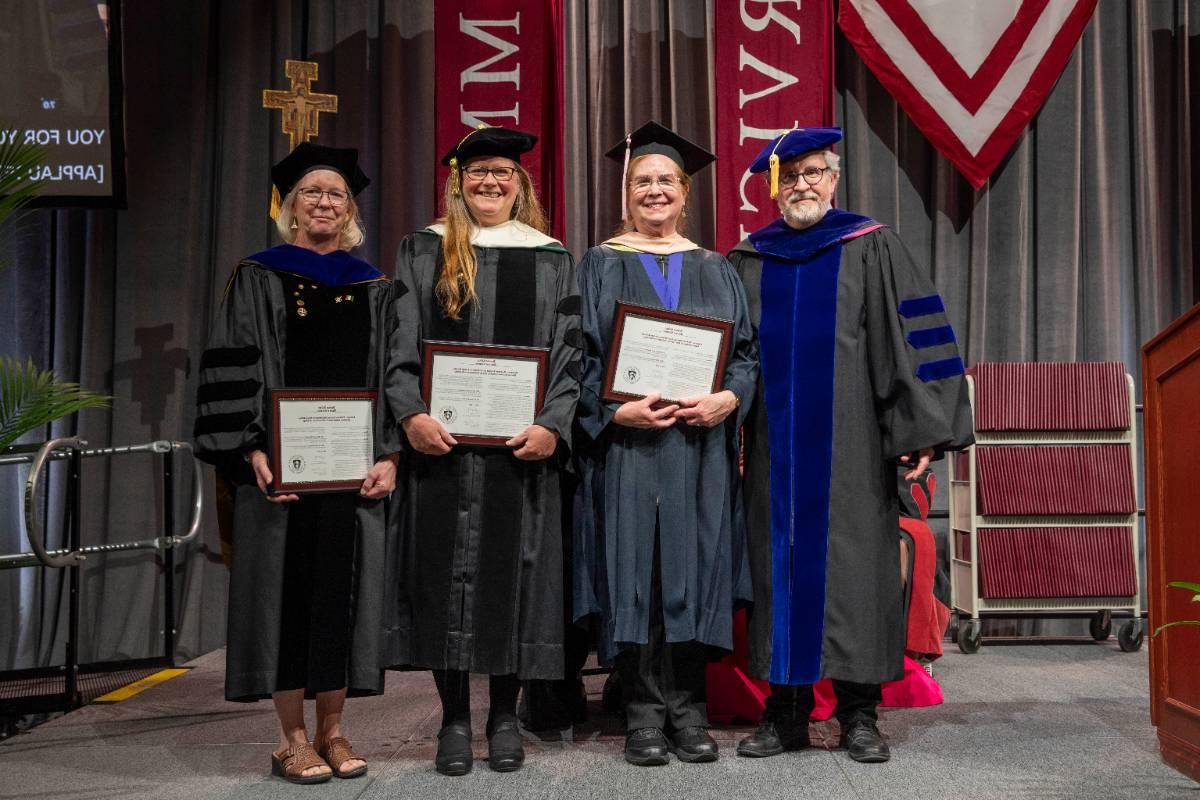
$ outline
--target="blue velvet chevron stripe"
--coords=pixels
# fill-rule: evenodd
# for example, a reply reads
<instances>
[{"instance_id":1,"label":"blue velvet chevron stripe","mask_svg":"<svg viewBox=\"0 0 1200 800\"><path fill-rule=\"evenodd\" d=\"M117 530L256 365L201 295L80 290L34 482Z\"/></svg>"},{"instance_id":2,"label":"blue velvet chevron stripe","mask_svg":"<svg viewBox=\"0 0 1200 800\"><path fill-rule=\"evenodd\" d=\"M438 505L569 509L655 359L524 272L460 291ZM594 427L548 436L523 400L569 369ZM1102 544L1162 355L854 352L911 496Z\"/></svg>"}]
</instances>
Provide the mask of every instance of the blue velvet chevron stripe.
<instances>
[{"instance_id":1,"label":"blue velvet chevron stripe","mask_svg":"<svg viewBox=\"0 0 1200 800\"><path fill-rule=\"evenodd\" d=\"M936 294L923 297L903 300L898 307L899 314L906 318L925 316L946 311L941 296Z\"/></svg>"},{"instance_id":2,"label":"blue velvet chevron stripe","mask_svg":"<svg viewBox=\"0 0 1200 800\"><path fill-rule=\"evenodd\" d=\"M961 358L955 357L920 364L915 371L916 376L924 382L929 382L965 373L965 365Z\"/></svg>"},{"instance_id":3,"label":"blue velvet chevron stripe","mask_svg":"<svg viewBox=\"0 0 1200 800\"><path fill-rule=\"evenodd\" d=\"M820 678L824 629L826 572L833 434L836 304L842 246L835 246L804 265L765 259L760 287L762 306L759 330L766 409L770 428L773 637L769 680L777 684L809 684Z\"/></svg>"},{"instance_id":4,"label":"blue velvet chevron stripe","mask_svg":"<svg viewBox=\"0 0 1200 800\"><path fill-rule=\"evenodd\" d=\"M948 325L943 325L936 327L914 330L909 333L906 338L909 344L916 349L923 349L955 342L956 338L952 326Z\"/></svg>"}]
</instances>

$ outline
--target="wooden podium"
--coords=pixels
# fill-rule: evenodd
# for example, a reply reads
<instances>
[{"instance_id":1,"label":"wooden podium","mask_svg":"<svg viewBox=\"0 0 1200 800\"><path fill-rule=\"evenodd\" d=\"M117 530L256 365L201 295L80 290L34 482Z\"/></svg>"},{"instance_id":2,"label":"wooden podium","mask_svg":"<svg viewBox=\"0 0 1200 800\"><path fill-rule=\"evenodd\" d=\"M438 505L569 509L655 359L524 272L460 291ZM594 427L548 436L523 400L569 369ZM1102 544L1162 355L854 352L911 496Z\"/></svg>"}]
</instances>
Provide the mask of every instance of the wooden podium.
<instances>
[{"instance_id":1,"label":"wooden podium","mask_svg":"<svg viewBox=\"0 0 1200 800\"><path fill-rule=\"evenodd\" d=\"M1142 347L1146 492L1147 585L1150 633L1169 621L1200 618L1200 603L1190 602L1195 592L1166 585L1171 581L1200 582L1200 489L1197 466L1200 461L1200 305L1195 306ZM1162 758L1192 779L1200 780L1200 666L1200 626L1176 626L1150 639L1151 721L1157 726Z\"/></svg>"}]
</instances>

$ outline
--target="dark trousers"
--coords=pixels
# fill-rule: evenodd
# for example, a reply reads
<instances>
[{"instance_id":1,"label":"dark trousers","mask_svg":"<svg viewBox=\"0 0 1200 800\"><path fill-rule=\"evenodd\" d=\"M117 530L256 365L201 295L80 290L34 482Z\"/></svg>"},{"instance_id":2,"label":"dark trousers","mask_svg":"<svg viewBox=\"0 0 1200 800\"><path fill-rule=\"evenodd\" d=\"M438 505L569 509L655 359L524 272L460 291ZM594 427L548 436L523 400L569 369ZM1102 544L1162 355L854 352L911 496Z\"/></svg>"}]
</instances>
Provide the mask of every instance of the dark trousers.
<instances>
[{"instance_id":1,"label":"dark trousers","mask_svg":"<svg viewBox=\"0 0 1200 800\"><path fill-rule=\"evenodd\" d=\"M881 688L879 684L865 684L834 680L833 686L837 701L835 715L843 728L861 721L876 723L878 718L877 708L881 700ZM812 684L795 686L771 684L771 695L767 698L765 716L767 721L786 724L802 722L807 723L816 704Z\"/></svg>"},{"instance_id":2,"label":"dark trousers","mask_svg":"<svg viewBox=\"0 0 1200 800\"><path fill-rule=\"evenodd\" d=\"M442 727L456 722L471 723L469 672L456 670L432 670L443 709ZM486 730L489 735L494 724L503 720L516 718L517 700L521 683L515 675L489 675L489 694L490 706Z\"/></svg>"},{"instance_id":3,"label":"dark trousers","mask_svg":"<svg viewBox=\"0 0 1200 800\"><path fill-rule=\"evenodd\" d=\"M698 642L666 643L663 617L660 554L656 533L650 592L650 621L647 645L630 645L619 653L615 660L624 695L627 727L629 731L647 727L678 731L686 727L707 726L705 688L707 649Z\"/></svg>"}]
</instances>

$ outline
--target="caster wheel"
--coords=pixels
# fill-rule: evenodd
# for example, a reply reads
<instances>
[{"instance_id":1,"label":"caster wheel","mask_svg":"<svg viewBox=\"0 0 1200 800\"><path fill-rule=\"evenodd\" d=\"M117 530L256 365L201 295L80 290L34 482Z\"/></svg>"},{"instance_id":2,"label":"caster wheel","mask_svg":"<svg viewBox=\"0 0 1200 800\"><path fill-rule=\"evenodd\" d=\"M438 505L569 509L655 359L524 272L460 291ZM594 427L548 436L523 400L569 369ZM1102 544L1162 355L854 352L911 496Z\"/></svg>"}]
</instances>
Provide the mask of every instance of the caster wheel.
<instances>
[{"instance_id":1,"label":"caster wheel","mask_svg":"<svg viewBox=\"0 0 1200 800\"><path fill-rule=\"evenodd\" d=\"M1144 630L1140 620L1133 620L1126 623L1119 628L1118 635L1118 642L1121 650L1129 653L1136 652L1141 649L1144 641Z\"/></svg>"},{"instance_id":2,"label":"caster wheel","mask_svg":"<svg viewBox=\"0 0 1200 800\"><path fill-rule=\"evenodd\" d=\"M981 645L981 629L979 623L969 623L960 624L958 630L957 643L959 648L962 653L969 655L977 653Z\"/></svg>"},{"instance_id":3,"label":"caster wheel","mask_svg":"<svg viewBox=\"0 0 1200 800\"><path fill-rule=\"evenodd\" d=\"M1089 632L1095 641L1102 642L1108 639L1112 630L1112 620L1111 611L1099 611L1089 620Z\"/></svg>"}]
</instances>

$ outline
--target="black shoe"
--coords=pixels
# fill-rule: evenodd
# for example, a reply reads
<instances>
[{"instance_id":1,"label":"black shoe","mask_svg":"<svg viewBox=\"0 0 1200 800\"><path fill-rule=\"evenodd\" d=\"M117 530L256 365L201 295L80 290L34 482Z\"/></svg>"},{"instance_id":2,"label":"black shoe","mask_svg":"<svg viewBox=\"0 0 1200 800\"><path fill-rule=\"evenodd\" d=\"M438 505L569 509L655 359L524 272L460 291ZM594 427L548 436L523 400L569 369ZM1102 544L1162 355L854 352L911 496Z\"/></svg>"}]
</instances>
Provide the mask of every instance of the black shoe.
<instances>
[{"instance_id":1,"label":"black shoe","mask_svg":"<svg viewBox=\"0 0 1200 800\"><path fill-rule=\"evenodd\" d=\"M739 741L737 748L738 755L748 757L766 757L778 755L787 750L801 750L811 745L807 724L781 723L777 724L769 721L764 721L753 734Z\"/></svg>"},{"instance_id":2,"label":"black shoe","mask_svg":"<svg viewBox=\"0 0 1200 800\"><path fill-rule=\"evenodd\" d=\"M662 730L658 728L647 727L632 731L627 734L624 755L626 761L637 766L656 766L667 765L669 758L669 744Z\"/></svg>"},{"instance_id":3,"label":"black shoe","mask_svg":"<svg viewBox=\"0 0 1200 800\"><path fill-rule=\"evenodd\" d=\"M489 766L493 771L502 772L511 772L520 769L525 759L525 755L518 723L515 718L508 718L494 724L488 736L489 760Z\"/></svg>"},{"instance_id":4,"label":"black shoe","mask_svg":"<svg viewBox=\"0 0 1200 800\"><path fill-rule=\"evenodd\" d=\"M874 722L864 720L851 723L842 733L840 739L840 746L846 748L851 759L861 763L880 763L887 762L890 758L890 749Z\"/></svg>"},{"instance_id":5,"label":"black shoe","mask_svg":"<svg viewBox=\"0 0 1200 800\"><path fill-rule=\"evenodd\" d=\"M471 743L471 731L468 723L456 722L445 726L438 732L438 747L435 759L436 770L443 775L460 776L469 773L473 764L473 755Z\"/></svg>"},{"instance_id":6,"label":"black shoe","mask_svg":"<svg viewBox=\"0 0 1200 800\"><path fill-rule=\"evenodd\" d=\"M671 750L680 761L692 763L704 763L716 761L718 757L718 745L704 727L698 726L690 726L674 732L671 738Z\"/></svg>"}]
</instances>

